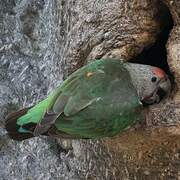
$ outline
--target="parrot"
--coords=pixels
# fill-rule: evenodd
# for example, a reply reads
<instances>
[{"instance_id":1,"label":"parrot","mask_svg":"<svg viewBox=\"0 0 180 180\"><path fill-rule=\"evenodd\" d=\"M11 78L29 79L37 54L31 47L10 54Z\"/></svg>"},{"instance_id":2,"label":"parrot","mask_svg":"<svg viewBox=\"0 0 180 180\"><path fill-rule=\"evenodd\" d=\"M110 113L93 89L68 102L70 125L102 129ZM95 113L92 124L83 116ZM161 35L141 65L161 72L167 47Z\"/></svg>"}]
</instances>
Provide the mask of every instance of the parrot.
<instances>
[{"instance_id":1,"label":"parrot","mask_svg":"<svg viewBox=\"0 0 180 180\"><path fill-rule=\"evenodd\" d=\"M162 69L150 65L138 64L117 59L108 58L104 59L94 60L75 71L43 100L35 105L31 107L24 108L7 116L5 120L5 127L10 138L19 141L42 135L60 138L83 139L94 139L114 136L128 128L143 118L142 111L146 106L158 103L169 94L171 87L171 83L167 74Z\"/></svg>"}]
</instances>

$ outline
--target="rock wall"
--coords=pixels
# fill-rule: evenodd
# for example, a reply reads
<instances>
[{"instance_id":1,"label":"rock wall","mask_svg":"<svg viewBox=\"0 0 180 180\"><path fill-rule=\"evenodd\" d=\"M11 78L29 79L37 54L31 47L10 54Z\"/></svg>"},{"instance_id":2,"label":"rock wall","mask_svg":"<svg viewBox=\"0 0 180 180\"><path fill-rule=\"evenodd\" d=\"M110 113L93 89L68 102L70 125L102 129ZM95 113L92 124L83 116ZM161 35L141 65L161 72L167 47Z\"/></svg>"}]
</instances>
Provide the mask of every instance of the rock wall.
<instances>
[{"instance_id":1,"label":"rock wall","mask_svg":"<svg viewBox=\"0 0 180 180\"><path fill-rule=\"evenodd\" d=\"M0 0L0 114L0 136L0 177L5 180L18 179L62 179L75 180L94 179L98 180L125 179L178 179L180 167L179 161L180 137L180 127L178 124L180 115L179 98L180 76L179 71L180 67L179 60L179 46L180 42L179 13L180 6L178 0L171 1L165 0L164 1L170 10L174 20L174 27L171 32L167 47L168 51L168 62L171 70L175 78L176 85L170 98L157 105L151 107L146 110L147 118L143 123L124 133L113 138L108 138L101 140L58 140L51 138L41 137L28 140L21 142L14 142L7 137L3 128L3 120L8 113L25 106L29 106L37 102L42 99L69 74L86 63L92 58L113 57L119 57L129 60L142 52L144 48L150 47L156 40L158 35L163 29L161 16L162 10L162 4L157 0L112 0L78 0Z\"/></svg>"}]
</instances>

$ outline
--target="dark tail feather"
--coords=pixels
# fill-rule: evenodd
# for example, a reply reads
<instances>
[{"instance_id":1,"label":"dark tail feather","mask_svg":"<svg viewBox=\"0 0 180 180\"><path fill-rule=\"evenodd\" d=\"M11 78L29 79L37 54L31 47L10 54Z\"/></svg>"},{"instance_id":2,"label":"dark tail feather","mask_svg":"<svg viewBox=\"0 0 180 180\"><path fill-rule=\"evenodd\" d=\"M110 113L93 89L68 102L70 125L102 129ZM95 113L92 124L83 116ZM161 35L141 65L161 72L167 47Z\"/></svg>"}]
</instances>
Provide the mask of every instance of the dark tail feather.
<instances>
[{"instance_id":1,"label":"dark tail feather","mask_svg":"<svg viewBox=\"0 0 180 180\"><path fill-rule=\"evenodd\" d=\"M31 107L29 108L25 108L16 112L10 114L6 119L5 123L5 127L8 133L9 137L13 139L14 140L20 141L23 140L33 137L34 137L33 134L29 133L22 133L18 132L18 130L20 126L18 126L16 122L17 122L17 119L25 114L26 114L26 113ZM24 126L27 130L28 130L32 131L35 127L36 124L32 123L30 123Z\"/></svg>"}]
</instances>

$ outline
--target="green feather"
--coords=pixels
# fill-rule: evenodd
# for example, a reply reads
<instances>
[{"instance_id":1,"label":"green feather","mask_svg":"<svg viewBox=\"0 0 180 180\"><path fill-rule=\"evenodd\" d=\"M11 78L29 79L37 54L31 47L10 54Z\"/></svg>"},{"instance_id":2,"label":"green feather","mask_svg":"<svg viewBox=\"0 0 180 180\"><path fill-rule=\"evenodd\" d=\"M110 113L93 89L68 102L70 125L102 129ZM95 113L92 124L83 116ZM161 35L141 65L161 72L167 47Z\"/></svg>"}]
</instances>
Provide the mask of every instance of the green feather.
<instances>
[{"instance_id":1,"label":"green feather","mask_svg":"<svg viewBox=\"0 0 180 180\"><path fill-rule=\"evenodd\" d=\"M59 87L55 89L46 99L42 101L38 104L33 107L29 110L27 112L23 117L22 115L19 119L18 117L17 124L20 126L33 122L31 123L37 123L42 119L44 115L51 107L54 103L55 99L57 98L60 93L60 89Z\"/></svg>"},{"instance_id":2,"label":"green feather","mask_svg":"<svg viewBox=\"0 0 180 180\"><path fill-rule=\"evenodd\" d=\"M21 127L17 130L21 133L28 133L31 132Z\"/></svg>"},{"instance_id":3,"label":"green feather","mask_svg":"<svg viewBox=\"0 0 180 180\"><path fill-rule=\"evenodd\" d=\"M44 100L29 110L28 110L26 114L17 119L17 125L22 126L31 123L35 123L39 124L43 122L43 126L36 126L36 132L45 133L53 122L57 133L67 133L73 137L92 138L111 136L120 132L141 118L140 112L142 107L139 100L136 90L133 85L129 74L121 61L110 59L112 60L103 60L95 61L78 70L70 76ZM48 119L49 124L46 124L46 117L45 119L46 112L52 112L56 114L55 119L53 118ZM19 132L24 132L27 130L19 128Z\"/></svg>"},{"instance_id":4,"label":"green feather","mask_svg":"<svg viewBox=\"0 0 180 180\"><path fill-rule=\"evenodd\" d=\"M109 61L107 60L100 60L87 66L82 70L74 73L73 75L68 78L67 83L62 85L61 92L71 97L65 106L64 113L56 120L55 125L58 130L65 132L72 135L81 137L86 138L93 138L109 136L115 135L134 123L134 122L139 120L141 117L140 111L142 106L141 105L136 91L131 81L130 75L121 62L114 60ZM92 75L88 77L86 76L89 71Z\"/></svg>"}]
</instances>

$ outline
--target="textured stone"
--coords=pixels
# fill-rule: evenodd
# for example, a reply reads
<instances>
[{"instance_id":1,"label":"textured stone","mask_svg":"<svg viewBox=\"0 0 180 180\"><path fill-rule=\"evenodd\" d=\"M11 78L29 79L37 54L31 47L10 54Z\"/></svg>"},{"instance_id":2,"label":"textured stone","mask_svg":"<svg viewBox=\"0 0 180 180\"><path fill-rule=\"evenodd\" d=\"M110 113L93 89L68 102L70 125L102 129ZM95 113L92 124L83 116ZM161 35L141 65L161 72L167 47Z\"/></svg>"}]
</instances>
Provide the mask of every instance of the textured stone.
<instances>
[{"instance_id":1,"label":"textured stone","mask_svg":"<svg viewBox=\"0 0 180 180\"><path fill-rule=\"evenodd\" d=\"M2 127L4 118L8 113L20 108L31 105L42 99L69 74L87 62L92 58L111 57L122 57L127 60L135 56L154 43L162 27L160 16L161 10L159 1L153 0L99 0L0 0L0 113L0 127ZM147 114L147 119L143 124L136 127L123 134L113 138L107 138L103 140L56 140L52 138L39 137L21 142L15 142L7 138L3 129L0 129L0 179L6 180L17 179L50 179L75 180L94 179L99 180L110 179L153 179L157 178L178 179L179 163L179 127L176 123L179 119L179 106L176 95L180 92L175 89L172 97L161 103L146 110ZM171 70L174 74L177 87L179 87L179 63L178 59L179 37L179 30L176 26L171 34L168 44L168 55ZM175 22L177 22L178 0L173 3L168 4Z\"/></svg>"}]
</instances>

